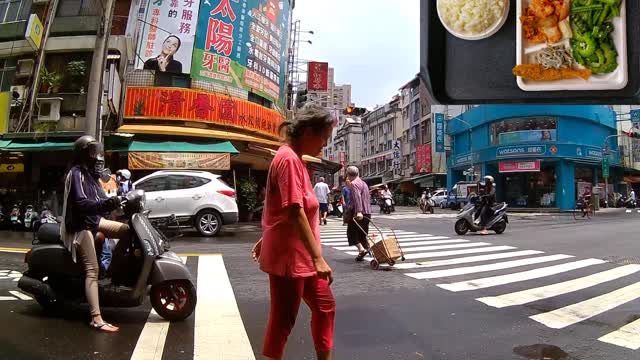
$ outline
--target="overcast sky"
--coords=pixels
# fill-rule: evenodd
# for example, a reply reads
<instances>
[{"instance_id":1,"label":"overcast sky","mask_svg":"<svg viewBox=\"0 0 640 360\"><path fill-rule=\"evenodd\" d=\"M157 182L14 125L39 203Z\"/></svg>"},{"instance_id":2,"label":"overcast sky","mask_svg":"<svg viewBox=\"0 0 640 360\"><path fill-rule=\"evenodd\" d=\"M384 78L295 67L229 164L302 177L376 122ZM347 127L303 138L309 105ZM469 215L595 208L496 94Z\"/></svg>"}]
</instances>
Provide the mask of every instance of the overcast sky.
<instances>
[{"instance_id":1,"label":"overcast sky","mask_svg":"<svg viewBox=\"0 0 640 360\"><path fill-rule=\"evenodd\" d=\"M313 30L315 35L303 34L300 38L312 40L313 44L300 43L300 59L328 62L335 70L335 83L340 84L352 84L352 100L356 105L370 108L388 102L401 86L413 78L419 71L419 0L296 0L296 6L293 12L293 20L301 20L301 30Z\"/></svg>"}]
</instances>

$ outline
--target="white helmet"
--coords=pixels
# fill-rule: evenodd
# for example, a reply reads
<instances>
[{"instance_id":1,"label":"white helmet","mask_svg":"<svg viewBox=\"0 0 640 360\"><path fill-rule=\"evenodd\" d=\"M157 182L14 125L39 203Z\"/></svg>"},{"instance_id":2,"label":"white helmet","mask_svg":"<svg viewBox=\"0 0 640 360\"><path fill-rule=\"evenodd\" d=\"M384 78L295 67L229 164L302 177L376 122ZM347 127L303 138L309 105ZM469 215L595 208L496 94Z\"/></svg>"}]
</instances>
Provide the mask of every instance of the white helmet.
<instances>
[{"instance_id":1,"label":"white helmet","mask_svg":"<svg viewBox=\"0 0 640 360\"><path fill-rule=\"evenodd\" d=\"M121 176L124 180L130 180L131 176L131 175L130 171L126 169L121 169L123 170L118 170L117 174Z\"/></svg>"},{"instance_id":2,"label":"white helmet","mask_svg":"<svg viewBox=\"0 0 640 360\"><path fill-rule=\"evenodd\" d=\"M488 175L483 178L487 183L494 183L494 178L492 176Z\"/></svg>"}]
</instances>

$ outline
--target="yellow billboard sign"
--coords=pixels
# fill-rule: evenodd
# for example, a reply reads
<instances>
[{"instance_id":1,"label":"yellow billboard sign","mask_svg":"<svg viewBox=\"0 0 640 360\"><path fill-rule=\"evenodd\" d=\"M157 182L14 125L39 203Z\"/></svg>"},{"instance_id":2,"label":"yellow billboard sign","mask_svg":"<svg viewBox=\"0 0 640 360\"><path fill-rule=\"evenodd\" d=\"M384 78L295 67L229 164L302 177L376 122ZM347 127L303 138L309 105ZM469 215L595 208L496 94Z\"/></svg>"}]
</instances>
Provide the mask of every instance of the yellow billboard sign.
<instances>
[{"instance_id":1,"label":"yellow billboard sign","mask_svg":"<svg viewBox=\"0 0 640 360\"><path fill-rule=\"evenodd\" d=\"M38 16L35 14L31 14L29 19L25 33L25 38L32 48L34 50L38 50L41 45L44 31L42 23Z\"/></svg>"},{"instance_id":2,"label":"yellow billboard sign","mask_svg":"<svg viewBox=\"0 0 640 360\"><path fill-rule=\"evenodd\" d=\"M7 173L24 172L24 164L22 163L13 163L11 164L0 164L0 173Z\"/></svg>"},{"instance_id":3,"label":"yellow billboard sign","mask_svg":"<svg viewBox=\"0 0 640 360\"><path fill-rule=\"evenodd\" d=\"M9 120L10 112L11 96L11 92L0 92L0 135L7 133L8 129Z\"/></svg>"}]
</instances>

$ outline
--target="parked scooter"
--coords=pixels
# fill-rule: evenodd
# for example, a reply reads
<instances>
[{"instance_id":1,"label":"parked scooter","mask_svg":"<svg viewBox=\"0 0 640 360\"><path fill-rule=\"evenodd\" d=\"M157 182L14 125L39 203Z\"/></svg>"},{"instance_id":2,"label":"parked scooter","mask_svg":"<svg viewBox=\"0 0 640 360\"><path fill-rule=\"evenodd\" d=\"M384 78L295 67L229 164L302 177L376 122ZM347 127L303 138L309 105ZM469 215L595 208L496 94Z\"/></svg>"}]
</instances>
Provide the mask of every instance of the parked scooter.
<instances>
[{"instance_id":1,"label":"parked scooter","mask_svg":"<svg viewBox=\"0 0 640 360\"><path fill-rule=\"evenodd\" d=\"M28 231L32 229L32 227L38 219L38 215L33 206L34 205L27 205L25 209L24 220L24 225L25 227Z\"/></svg>"},{"instance_id":2,"label":"parked scooter","mask_svg":"<svg viewBox=\"0 0 640 360\"><path fill-rule=\"evenodd\" d=\"M389 198L384 198L380 197L379 200L380 212L384 214L390 214L392 211L392 200Z\"/></svg>"},{"instance_id":3,"label":"parked scooter","mask_svg":"<svg viewBox=\"0 0 640 360\"><path fill-rule=\"evenodd\" d=\"M33 227L34 233L35 234L43 224L56 224L59 222L58 221L51 210L50 210L46 204L44 204L41 212L39 217L36 222L35 220Z\"/></svg>"},{"instance_id":4,"label":"parked scooter","mask_svg":"<svg viewBox=\"0 0 640 360\"><path fill-rule=\"evenodd\" d=\"M340 200L334 200L331 205L332 205L332 210L331 215L338 217L342 217L343 211L343 207Z\"/></svg>"},{"instance_id":5,"label":"parked scooter","mask_svg":"<svg viewBox=\"0 0 640 360\"><path fill-rule=\"evenodd\" d=\"M143 304L149 286L151 286L149 293L151 303L155 311L164 318L172 321L183 320L193 313L197 300L196 292L188 269L178 256L168 249L168 239L152 226L144 209L144 190L135 190L122 198L123 209L131 230L132 244L120 268L111 268L111 281L99 281L100 304L109 307L134 307ZM45 310L56 312L62 309L65 302L85 302L83 267L72 260L71 255L61 242L59 224L44 224L38 231L38 241L25 256L28 269L18 282L18 287L25 292L30 293Z\"/></svg>"},{"instance_id":6,"label":"parked scooter","mask_svg":"<svg viewBox=\"0 0 640 360\"><path fill-rule=\"evenodd\" d=\"M460 212L457 216L457 220L454 226L455 232L459 235L464 235L469 231L473 232L482 231L481 227L475 224L476 216L479 216L480 198L477 194L471 194L469 197L469 201ZM506 229L508 222L508 217L506 212L507 204L503 202L495 205L492 207L493 213L488 220L486 225L486 229L495 231L498 234L502 234Z\"/></svg>"},{"instance_id":7,"label":"parked scooter","mask_svg":"<svg viewBox=\"0 0 640 360\"><path fill-rule=\"evenodd\" d=\"M433 200L430 194L425 191L422 195L419 201L419 207L423 214L429 212L432 214L434 213L435 202Z\"/></svg>"},{"instance_id":8,"label":"parked scooter","mask_svg":"<svg viewBox=\"0 0 640 360\"><path fill-rule=\"evenodd\" d=\"M10 214L10 219L11 229L13 230L17 230L22 227L22 222L20 206L18 204L14 204L12 208L12 210Z\"/></svg>"}]
</instances>

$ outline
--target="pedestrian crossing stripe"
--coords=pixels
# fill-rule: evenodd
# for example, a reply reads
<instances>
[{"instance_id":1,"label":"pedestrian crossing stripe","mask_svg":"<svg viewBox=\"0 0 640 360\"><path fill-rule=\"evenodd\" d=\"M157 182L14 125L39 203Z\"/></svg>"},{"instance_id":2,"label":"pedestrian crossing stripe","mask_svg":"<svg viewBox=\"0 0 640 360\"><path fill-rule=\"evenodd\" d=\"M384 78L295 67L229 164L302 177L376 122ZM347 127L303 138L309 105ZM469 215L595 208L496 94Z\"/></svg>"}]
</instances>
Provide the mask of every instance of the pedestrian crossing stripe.
<instances>
[{"instance_id":1,"label":"pedestrian crossing stripe","mask_svg":"<svg viewBox=\"0 0 640 360\"><path fill-rule=\"evenodd\" d=\"M546 254L542 251L534 250L520 250L513 246L492 244L429 234L382 229L384 237L395 234L403 250L406 262L400 262L391 267L416 280L443 279L448 280L457 276L512 269L526 266L535 268L530 270L522 271L515 270L502 275L483 277L470 280L437 283L436 287L453 292L463 292L490 289L504 285L520 283L566 273L570 276L573 271L580 269L591 269L612 264L600 259L586 259L580 260L571 255L561 254ZM526 304L572 293L604 283L612 281L640 272L640 264L631 264L597 271L589 275L560 282L514 292L476 298L476 300L491 307L500 308ZM640 299L640 281L613 291L550 311L533 315L529 318L550 328L562 329L576 324L632 301ZM640 318L598 338L601 342L634 350L640 349ZM321 229L321 244L327 246L351 256L359 255L354 247L348 246L345 227L338 225L334 227L328 226ZM430 271L411 271L426 268L437 268ZM543 266L543 263L563 262L559 264ZM478 265L466 265L480 262L490 262ZM371 261L371 257L367 255L364 260ZM384 268L391 268L386 264L380 264Z\"/></svg>"}]
</instances>

